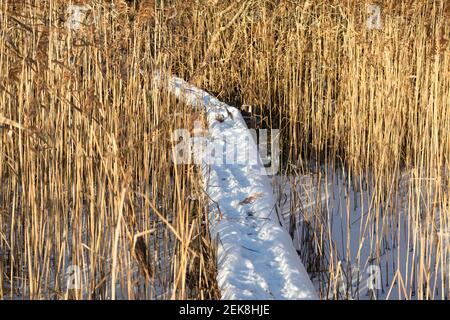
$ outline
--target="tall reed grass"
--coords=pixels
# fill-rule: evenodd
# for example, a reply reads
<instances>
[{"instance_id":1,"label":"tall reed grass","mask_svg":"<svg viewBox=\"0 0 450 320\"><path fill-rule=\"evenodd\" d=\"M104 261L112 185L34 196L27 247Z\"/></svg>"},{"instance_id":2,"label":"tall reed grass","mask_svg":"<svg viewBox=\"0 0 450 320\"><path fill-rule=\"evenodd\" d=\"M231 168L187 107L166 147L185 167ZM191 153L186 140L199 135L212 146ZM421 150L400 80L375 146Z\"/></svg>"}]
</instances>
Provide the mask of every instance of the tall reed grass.
<instances>
[{"instance_id":1,"label":"tall reed grass","mask_svg":"<svg viewBox=\"0 0 450 320\"><path fill-rule=\"evenodd\" d=\"M130 6L122 1L113 7L105 2L85 2L91 5L83 24L77 31L67 28L67 3L52 1L0 1L2 40L0 46L0 65L2 70L0 118L0 191L0 297L9 298L105 299L110 298L144 299L165 298L218 298L214 275L215 265L214 250L205 225L206 202L199 174L194 167L174 167L171 161L171 131L185 126L191 112L170 97L155 91L151 84L154 61L154 25L145 10ZM72 275L65 272L81 269L81 283L68 291L66 282Z\"/></svg>"},{"instance_id":2,"label":"tall reed grass","mask_svg":"<svg viewBox=\"0 0 450 320\"><path fill-rule=\"evenodd\" d=\"M382 28L367 28L369 1L322 0L318 1L257 0L227 1L202 0L196 1L77 1L90 6L80 30L72 31L67 27L69 2L52 0L0 1L0 67L2 74L0 85L0 297L47 298L220 298L215 279L215 246L207 231L207 202L199 172L194 166L172 166L170 133L175 129L190 126L192 111L152 86L151 75L155 69L171 71L264 120L264 126L281 129L283 160L282 174L313 174L317 185L336 179L337 172L345 172L346 190L370 191L371 199L364 212L373 237L356 239L373 243L372 260L377 262L387 239L406 232L414 261L407 273L395 272L401 298L448 298L450 283L449 237L450 102L450 7L445 0L403 1L377 1L382 13ZM319 285L321 297L348 298L338 292L338 280L354 260L337 255L328 218L332 209L318 200L313 210L303 212L303 225L308 231L301 243L302 256ZM65 290L65 272L71 264L83 269L83 290ZM432 272L444 274L439 283L433 282ZM342 204L349 216L351 209L348 202ZM407 226L400 225L400 217L406 217ZM347 237L345 246L350 247L353 240Z\"/></svg>"}]
</instances>

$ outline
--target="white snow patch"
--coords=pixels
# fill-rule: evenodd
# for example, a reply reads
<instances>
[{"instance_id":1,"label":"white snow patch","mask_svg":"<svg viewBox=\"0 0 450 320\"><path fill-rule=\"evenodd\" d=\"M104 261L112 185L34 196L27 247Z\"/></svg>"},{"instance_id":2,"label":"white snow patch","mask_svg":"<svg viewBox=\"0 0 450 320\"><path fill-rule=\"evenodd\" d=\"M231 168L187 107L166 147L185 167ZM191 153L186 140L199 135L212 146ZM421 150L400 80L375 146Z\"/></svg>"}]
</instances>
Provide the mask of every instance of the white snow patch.
<instances>
[{"instance_id":1,"label":"white snow patch","mask_svg":"<svg viewBox=\"0 0 450 320\"><path fill-rule=\"evenodd\" d=\"M237 109L222 102L208 93L191 85L177 77L162 78L161 74L155 73L154 80L156 85L163 85L179 99L194 107L205 108L209 130L208 140L216 145L215 154L205 155L202 167L207 192L211 199L210 210L210 234L219 239L218 256L218 282L223 299L318 299L315 289L294 247L291 239L280 223L275 210L276 203L270 183L258 155L256 145L240 113ZM234 146L236 161L229 163L225 161L227 146L232 137L241 141Z\"/></svg>"}]
</instances>

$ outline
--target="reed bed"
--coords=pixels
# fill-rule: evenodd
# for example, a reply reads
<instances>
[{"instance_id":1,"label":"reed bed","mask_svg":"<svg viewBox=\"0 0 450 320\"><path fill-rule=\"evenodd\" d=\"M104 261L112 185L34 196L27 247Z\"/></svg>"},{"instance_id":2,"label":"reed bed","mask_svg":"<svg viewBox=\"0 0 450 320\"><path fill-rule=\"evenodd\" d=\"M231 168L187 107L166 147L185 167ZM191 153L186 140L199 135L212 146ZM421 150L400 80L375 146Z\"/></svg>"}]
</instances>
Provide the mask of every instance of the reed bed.
<instances>
[{"instance_id":1,"label":"reed bed","mask_svg":"<svg viewBox=\"0 0 450 320\"><path fill-rule=\"evenodd\" d=\"M300 251L312 275L316 277L322 298L350 298L350 294L339 289L343 280L348 282L351 265L360 264L358 250L356 256L350 253L354 244L370 243L370 263L393 270L394 279L385 279L384 296L392 297L394 289L398 299L447 299L449 294L449 248L448 244L449 194L448 181L450 148L449 24L450 10L446 1L261 1L215 2L205 9L202 2L194 6L190 27L169 27L161 49L189 45L187 50L162 51L176 63L172 68L176 73L219 95L223 99L263 119L263 126L280 129L282 134L283 166L281 174L298 176L309 174L315 177L316 191L324 184L344 179L344 183L331 193L342 194L340 218L343 223L358 208L365 218L360 230L371 230L356 237L344 233L343 252L338 253L330 221L336 206L336 202L320 201L302 217L307 236L301 237ZM369 28L367 22L370 17L369 4L380 7L381 28ZM398 242L403 235L411 256L404 261ZM356 208L349 194L358 192L360 207ZM305 203L292 203L292 212L298 212ZM395 254L381 264L381 256L395 250Z\"/></svg>"},{"instance_id":2,"label":"reed bed","mask_svg":"<svg viewBox=\"0 0 450 320\"><path fill-rule=\"evenodd\" d=\"M192 166L175 167L171 161L171 132L190 121L190 110L178 104L173 98L153 90L150 76L153 72L153 24L132 21L133 8L124 3L113 7L103 2L89 2L90 10L79 30L73 31L67 27L67 3L51 1L1 1L2 36L0 62L3 71L0 114L0 179L1 183L0 200L0 297L32 299L90 299L125 298L129 299L186 298L204 299L217 297L214 250L205 225L206 202L198 171ZM67 282L75 271L82 274L79 285L67 287ZM135 11L145 20L145 12Z\"/></svg>"},{"instance_id":3,"label":"reed bed","mask_svg":"<svg viewBox=\"0 0 450 320\"><path fill-rule=\"evenodd\" d=\"M197 167L187 165L175 166L170 162L173 129L188 127L197 115L152 84L151 74L157 69L169 71L217 95L221 99L261 119L263 127L281 129L282 176L312 176L319 198L324 183L338 185L328 198L341 199L339 218L345 225L355 210L354 201L359 202L369 236L344 234L340 253L331 223L336 201L315 201L311 208L303 210L301 187L295 179L291 186L292 214L300 212L299 249L322 298L350 298L350 292L339 290L354 263L365 264L350 252L354 244L370 243L370 264L388 263L396 276L385 292L395 290L399 299L447 299L450 292L450 193L448 177L450 170L450 24L450 5L444 0L405 1L354 1L332 0L309 1L265 0L219 1L209 0L187 1L77 1L90 6L78 31L68 29L68 1L0 1L1 40L0 45L0 262L0 297L97 299L220 298L215 279L215 246L207 231L207 199ZM70 264L83 268L83 290L65 290L65 273ZM405 235L410 258L401 266L400 249L386 261L380 257L397 246L396 240ZM368 29L368 5L380 7L382 26ZM347 195L356 191L356 201Z\"/></svg>"}]
</instances>

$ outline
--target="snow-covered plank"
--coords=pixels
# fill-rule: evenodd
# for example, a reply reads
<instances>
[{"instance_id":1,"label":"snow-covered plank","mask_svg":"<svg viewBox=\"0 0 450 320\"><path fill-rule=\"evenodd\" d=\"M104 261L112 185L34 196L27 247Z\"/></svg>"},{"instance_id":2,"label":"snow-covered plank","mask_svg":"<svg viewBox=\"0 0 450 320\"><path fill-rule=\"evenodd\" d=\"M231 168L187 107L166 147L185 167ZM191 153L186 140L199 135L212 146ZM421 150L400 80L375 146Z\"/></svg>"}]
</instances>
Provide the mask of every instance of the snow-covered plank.
<instances>
[{"instance_id":1,"label":"snow-covered plank","mask_svg":"<svg viewBox=\"0 0 450 320\"><path fill-rule=\"evenodd\" d=\"M211 148L202 155L202 168L206 191L211 199L210 210L210 234L218 239L218 282L223 299L318 299L314 287L296 251L288 234L281 226L275 210L276 201L264 167L261 163L254 139L240 113L237 109L222 102L208 93L176 77L164 77L159 74L154 74L155 84L162 85L179 99L192 106L205 108L208 126L208 144Z\"/></svg>"}]
</instances>

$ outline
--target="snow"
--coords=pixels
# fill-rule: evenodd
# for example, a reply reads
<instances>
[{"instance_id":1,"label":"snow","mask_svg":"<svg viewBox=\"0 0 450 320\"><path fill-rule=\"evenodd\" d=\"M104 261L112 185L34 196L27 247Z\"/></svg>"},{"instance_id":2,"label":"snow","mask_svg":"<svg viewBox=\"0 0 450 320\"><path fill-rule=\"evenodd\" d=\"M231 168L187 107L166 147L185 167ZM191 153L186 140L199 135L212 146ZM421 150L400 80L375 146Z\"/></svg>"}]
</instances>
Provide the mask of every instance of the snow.
<instances>
[{"instance_id":1,"label":"snow","mask_svg":"<svg viewBox=\"0 0 450 320\"><path fill-rule=\"evenodd\" d=\"M369 215L369 209L375 210L371 203L373 196L373 190L357 190L348 184L348 177L338 170L329 169L330 174L334 175L333 179L321 179L317 182L317 175L276 176L273 180L273 185L286 229L290 229L290 215L295 213L297 226L293 241L296 249L304 252L302 240L304 231L301 227L303 220L307 219L312 222L318 208L322 211L323 222L327 229L323 234L324 252L331 252L329 246L333 248L333 257L327 255L326 259L334 261L334 265L340 264L344 273L339 280L339 298L364 300L369 299L405 299L405 294L412 299L417 298L417 282L420 259L419 252L413 253L414 240L409 237L408 232L414 222L408 212L408 193L411 176L406 172L402 172L399 184L400 193L390 200L396 209L385 222L381 218L376 224L373 215ZM434 298L440 298L445 295L440 286L443 271L440 267L437 259L435 243L429 243L430 248L433 252L430 257L430 295ZM376 246L376 236L375 230L384 235L381 248ZM323 292L327 292L328 283L319 284L313 277L314 285ZM302 212L294 210L296 206L293 200L294 194L302 205ZM374 288L375 297L369 294L369 287ZM436 223L436 227L446 234L445 229ZM328 298L333 299L333 292L329 292ZM323 268L327 272L328 266Z\"/></svg>"},{"instance_id":2,"label":"snow","mask_svg":"<svg viewBox=\"0 0 450 320\"><path fill-rule=\"evenodd\" d=\"M217 278L223 299L318 299L316 291L294 247L290 237L279 221L275 210L276 202L271 185L258 153L256 144L239 111L235 108L227 105L208 93L191 85L178 77L164 77L159 73L155 73L154 80L156 85L163 85L179 99L194 107L205 108L208 126L208 134L205 148L202 153L202 168L206 191L211 200L209 214L210 234L218 240L218 273Z\"/></svg>"}]
</instances>

